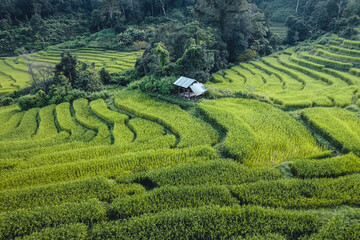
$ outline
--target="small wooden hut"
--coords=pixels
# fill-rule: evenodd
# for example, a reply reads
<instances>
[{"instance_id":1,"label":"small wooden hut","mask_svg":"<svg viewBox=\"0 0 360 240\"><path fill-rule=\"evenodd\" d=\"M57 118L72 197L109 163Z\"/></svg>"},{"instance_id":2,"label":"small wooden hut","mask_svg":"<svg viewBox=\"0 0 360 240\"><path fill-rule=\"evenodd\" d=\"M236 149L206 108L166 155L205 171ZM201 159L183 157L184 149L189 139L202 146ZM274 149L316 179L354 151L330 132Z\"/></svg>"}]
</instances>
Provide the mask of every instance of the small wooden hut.
<instances>
[{"instance_id":1,"label":"small wooden hut","mask_svg":"<svg viewBox=\"0 0 360 240\"><path fill-rule=\"evenodd\" d=\"M193 79L181 76L178 80L174 82L174 85L178 86L178 93L180 97L190 100L197 100L198 97L204 94L207 90L203 84Z\"/></svg>"}]
</instances>

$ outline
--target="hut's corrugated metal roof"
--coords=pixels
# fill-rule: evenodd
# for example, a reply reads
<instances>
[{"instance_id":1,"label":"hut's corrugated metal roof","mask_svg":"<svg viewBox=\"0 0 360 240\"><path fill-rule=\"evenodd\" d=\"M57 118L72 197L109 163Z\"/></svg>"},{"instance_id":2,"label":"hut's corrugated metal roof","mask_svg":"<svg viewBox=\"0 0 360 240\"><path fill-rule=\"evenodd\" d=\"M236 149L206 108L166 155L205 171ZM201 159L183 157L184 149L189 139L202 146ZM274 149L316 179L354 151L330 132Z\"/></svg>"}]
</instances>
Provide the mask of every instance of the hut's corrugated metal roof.
<instances>
[{"instance_id":1,"label":"hut's corrugated metal roof","mask_svg":"<svg viewBox=\"0 0 360 240\"><path fill-rule=\"evenodd\" d=\"M195 80L190 78L184 77L183 76L181 77L176 81L175 80L174 85L181 86L179 87L187 88L195 82L197 81Z\"/></svg>"},{"instance_id":2,"label":"hut's corrugated metal roof","mask_svg":"<svg viewBox=\"0 0 360 240\"><path fill-rule=\"evenodd\" d=\"M198 96L202 94L207 91L207 90L203 84L199 83L196 83L190 86L190 87L192 91L193 91L196 96Z\"/></svg>"}]
</instances>

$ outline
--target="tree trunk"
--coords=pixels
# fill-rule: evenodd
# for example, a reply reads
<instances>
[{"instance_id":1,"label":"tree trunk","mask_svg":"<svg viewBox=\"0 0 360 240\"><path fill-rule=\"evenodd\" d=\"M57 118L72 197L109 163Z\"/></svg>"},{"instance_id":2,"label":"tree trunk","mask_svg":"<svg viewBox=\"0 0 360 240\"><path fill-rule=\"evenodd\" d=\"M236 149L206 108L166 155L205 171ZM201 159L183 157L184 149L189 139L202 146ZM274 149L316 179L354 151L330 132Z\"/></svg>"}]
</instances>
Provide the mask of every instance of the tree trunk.
<instances>
[{"instance_id":1,"label":"tree trunk","mask_svg":"<svg viewBox=\"0 0 360 240\"><path fill-rule=\"evenodd\" d=\"M337 2L338 10L338 14L337 18L339 19L340 17L342 8L343 0L340 0L338 4Z\"/></svg>"},{"instance_id":2,"label":"tree trunk","mask_svg":"<svg viewBox=\"0 0 360 240\"><path fill-rule=\"evenodd\" d=\"M161 2L162 10L165 17L166 15L166 13L164 0L160 0L160 4Z\"/></svg>"},{"instance_id":3,"label":"tree trunk","mask_svg":"<svg viewBox=\"0 0 360 240\"><path fill-rule=\"evenodd\" d=\"M299 4L300 0L297 0L296 13L298 13Z\"/></svg>"}]
</instances>

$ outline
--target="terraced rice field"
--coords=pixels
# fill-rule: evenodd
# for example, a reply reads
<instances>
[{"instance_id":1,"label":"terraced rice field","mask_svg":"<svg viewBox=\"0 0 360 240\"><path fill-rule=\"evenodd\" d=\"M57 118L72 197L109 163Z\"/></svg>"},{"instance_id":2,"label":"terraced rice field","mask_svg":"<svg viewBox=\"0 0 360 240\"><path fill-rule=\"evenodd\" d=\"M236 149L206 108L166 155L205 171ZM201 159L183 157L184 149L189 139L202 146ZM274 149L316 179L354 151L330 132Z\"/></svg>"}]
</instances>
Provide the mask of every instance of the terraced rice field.
<instances>
[{"instance_id":1,"label":"terraced rice field","mask_svg":"<svg viewBox=\"0 0 360 240\"><path fill-rule=\"evenodd\" d=\"M150 97L138 91L122 90L111 99L91 101L84 99L22 111L16 106L0 107L0 239L74 239L78 240L113 239L360 239L360 123L358 62L358 51L353 42L335 39L337 43L321 46L312 52L295 52L290 49L277 58L265 58L260 61L241 64L214 76L217 82L206 84L213 92L215 88L234 92L250 92L254 99L233 98L205 99L186 108Z\"/></svg>"},{"instance_id":2,"label":"terraced rice field","mask_svg":"<svg viewBox=\"0 0 360 240\"><path fill-rule=\"evenodd\" d=\"M288 28L287 28L285 24L280 22L272 22L270 28L271 32L278 36L282 39L284 39L286 37Z\"/></svg>"},{"instance_id":3,"label":"terraced rice field","mask_svg":"<svg viewBox=\"0 0 360 240\"><path fill-rule=\"evenodd\" d=\"M253 94L270 102L280 105L284 108L290 109L316 106L327 107L337 106L340 107L345 107L357 102L360 83L360 42L338 39L330 40L327 45L318 45L314 51L310 52L302 52L286 51L278 57L266 57L261 60L237 65L228 70L213 75L216 82L207 84L208 88L212 89L227 90L234 92L245 92Z\"/></svg>"},{"instance_id":4,"label":"terraced rice field","mask_svg":"<svg viewBox=\"0 0 360 240\"><path fill-rule=\"evenodd\" d=\"M99 70L104 67L110 72L117 72L129 69L135 66L136 59L142 53L136 52L120 52L101 49L81 48L83 49L68 49L72 54L77 56L78 60L91 63L95 63L96 68ZM18 89L26 87L29 83L31 79L28 73L28 68L25 63L24 59L15 57L10 57L6 58L0 58L0 94L4 94L12 92ZM34 61L48 63L54 65L54 66L60 62L61 58L61 53L65 50L49 50L47 51L42 51L33 54Z\"/></svg>"}]
</instances>

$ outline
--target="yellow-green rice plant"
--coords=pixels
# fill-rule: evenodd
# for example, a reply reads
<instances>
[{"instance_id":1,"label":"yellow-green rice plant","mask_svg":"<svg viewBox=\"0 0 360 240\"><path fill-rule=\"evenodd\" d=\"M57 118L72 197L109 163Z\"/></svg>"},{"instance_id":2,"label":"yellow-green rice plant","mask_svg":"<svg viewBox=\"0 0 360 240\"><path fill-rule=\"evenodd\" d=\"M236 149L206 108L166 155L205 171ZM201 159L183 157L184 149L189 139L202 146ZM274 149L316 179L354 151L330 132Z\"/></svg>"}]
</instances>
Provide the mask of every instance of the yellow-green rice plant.
<instances>
[{"instance_id":1,"label":"yellow-green rice plant","mask_svg":"<svg viewBox=\"0 0 360 240\"><path fill-rule=\"evenodd\" d=\"M309 61L308 61L300 58L299 59L297 55L293 54L290 58L290 60L300 65L311 68L316 70L321 71L325 68L325 65L319 64Z\"/></svg>"},{"instance_id":2,"label":"yellow-green rice plant","mask_svg":"<svg viewBox=\"0 0 360 240\"><path fill-rule=\"evenodd\" d=\"M153 149L168 149L175 146L176 142L176 138L172 135L168 135L155 138L150 140L146 142L140 143L129 143L113 145L81 145L77 149L75 144L72 149L71 147L67 150L50 153L44 153L40 155L36 155L32 157L28 157L24 163L19 167L24 169L29 168L36 167L44 165L48 165L66 163L102 158L106 158L118 156L122 155L126 153L133 153L146 150Z\"/></svg>"},{"instance_id":3,"label":"yellow-green rice plant","mask_svg":"<svg viewBox=\"0 0 360 240\"><path fill-rule=\"evenodd\" d=\"M356 206L360 200L360 192L355 190L360 188L360 179L358 175L353 175L334 179L308 179L306 180L298 179L271 181L262 181L229 187L232 194L234 196L238 199L241 205L258 205L279 208L303 208L307 209L312 208L321 208L345 205Z\"/></svg>"},{"instance_id":4,"label":"yellow-green rice plant","mask_svg":"<svg viewBox=\"0 0 360 240\"><path fill-rule=\"evenodd\" d=\"M360 41L354 41L348 40L344 40L343 43L344 46L358 48L360 49Z\"/></svg>"},{"instance_id":5,"label":"yellow-green rice plant","mask_svg":"<svg viewBox=\"0 0 360 240\"><path fill-rule=\"evenodd\" d=\"M6 123L13 115L19 111L20 110L14 109L12 110L10 107L8 111L5 111L5 109L1 109L5 107L1 107L0 118L0 124L2 125Z\"/></svg>"},{"instance_id":6,"label":"yellow-green rice plant","mask_svg":"<svg viewBox=\"0 0 360 240\"><path fill-rule=\"evenodd\" d=\"M105 207L101 201L93 199L85 202L75 203L66 203L61 205L48 207L42 207L31 210L23 209L0 214L0 239L11 239L37 232L45 228L59 226L63 224L82 223L89 226L98 222L103 221L106 217Z\"/></svg>"},{"instance_id":7,"label":"yellow-green rice plant","mask_svg":"<svg viewBox=\"0 0 360 240\"><path fill-rule=\"evenodd\" d=\"M360 50L356 50L344 48L341 47L331 46L330 49L332 51L345 54L348 55L354 56L356 57L360 57Z\"/></svg>"},{"instance_id":8,"label":"yellow-green rice plant","mask_svg":"<svg viewBox=\"0 0 360 240\"><path fill-rule=\"evenodd\" d=\"M166 133L164 127L154 122L148 120L137 118L129 120L129 127L135 132L136 136L135 142L146 142L150 141L154 138L163 137Z\"/></svg>"},{"instance_id":9,"label":"yellow-green rice plant","mask_svg":"<svg viewBox=\"0 0 360 240\"><path fill-rule=\"evenodd\" d=\"M44 138L48 138L58 134L58 130L55 124L55 118L54 114L56 105L50 105L39 110L39 117L40 123L35 137L34 138L42 139Z\"/></svg>"},{"instance_id":10,"label":"yellow-green rice plant","mask_svg":"<svg viewBox=\"0 0 360 240\"><path fill-rule=\"evenodd\" d=\"M42 230L23 237L22 240L42 240L57 239L78 240L86 240L88 235L88 227L84 224L79 223L77 224L71 224L63 225L56 227L54 227L46 228Z\"/></svg>"},{"instance_id":11,"label":"yellow-green rice plant","mask_svg":"<svg viewBox=\"0 0 360 240\"><path fill-rule=\"evenodd\" d=\"M327 83L323 82L324 81L319 81L308 75L304 73L293 68L290 68L279 63L277 58L271 57L263 57L262 62L269 66L285 73L297 79L297 80L306 84L304 89L306 89L312 86L319 88L323 88L327 86ZM287 62L289 62L289 58L290 57L286 56L285 57L281 57L283 61L286 61L286 57L287 58Z\"/></svg>"},{"instance_id":12,"label":"yellow-green rice plant","mask_svg":"<svg viewBox=\"0 0 360 240\"><path fill-rule=\"evenodd\" d=\"M116 144L122 144L127 143L133 141L134 137L134 135L132 131L125 125L125 122L127 122L129 118L127 115L119 113L115 111L110 110L103 99L98 99L98 100L90 102L90 105L89 103L91 109L95 114L108 122L112 123L114 126L112 130L115 145Z\"/></svg>"},{"instance_id":13,"label":"yellow-green rice plant","mask_svg":"<svg viewBox=\"0 0 360 240\"><path fill-rule=\"evenodd\" d=\"M360 77L360 69L355 68L351 68L349 72L354 75L358 77Z\"/></svg>"},{"instance_id":14,"label":"yellow-green rice plant","mask_svg":"<svg viewBox=\"0 0 360 240\"><path fill-rule=\"evenodd\" d=\"M298 78L294 79L291 75L289 75L286 73L278 70L274 68L270 67L265 64L261 62L251 62L253 65L263 70L269 74L273 74L279 78L284 85L283 84L283 89L284 89L292 91L297 91L303 89L304 86L303 85L304 83L301 78L297 79Z\"/></svg>"},{"instance_id":15,"label":"yellow-green rice plant","mask_svg":"<svg viewBox=\"0 0 360 240\"><path fill-rule=\"evenodd\" d=\"M289 68L291 68L304 73L313 78L318 79L330 85L333 84L339 84L339 81L337 81L332 77L317 71L304 67L298 65L291 62L290 61L288 56L284 55L280 55L278 59L279 63Z\"/></svg>"},{"instance_id":16,"label":"yellow-green rice plant","mask_svg":"<svg viewBox=\"0 0 360 240\"><path fill-rule=\"evenodd\" d=\"M124 239L140 239L146 236L157 239L229 239L232 237L244 237L248 235L276 233L285 236L289 239L305 238L312 234L317 232L317 229L321 226L320 219L315 213L303 211L292 211L280 209L273 209L254 206L247 206L243 207L237 206L228 207L208 206L209 207L191 208L186 208L136 217L126 220L105 222L97 224L92 228L90 236L92 240L109 239L116 239L120 236Z\"/></svg>"},{"instance_id":17,"label":"yellow-green rice plant","mask_svg":"<svg viewBox=\"0 0 360 240\"><path fill-rule=\"evenodd\" d=\"M0 176L0 190L12 189L44 184L56 183L62 181L68 181L88 177L98 176L115 177L121 174L128 174L132 172L138 172L167 167L171 167L188 162L202 161L209 160L213 160L218 158L216 151L212 148L208 146L198 146L196 147L177 149L161 149L130 153L110 158L87 160L70 163L45 166L37 168L33 168L15 172Z\"/></svg>"},{"instance_id":18,"label":"yellow-green rice plant","mask_svg":"<svg viewBox=\"0 0 360 240\"><path fill-rule=\"evenodd\" d=\"M285 113L268 104L252 100L238 99L217 99L219 100L205 101L199 104L199 106L209 118L224 127L226 131L226 137L223 144L223 152L228 155L234 157L248 166L273 166L289 160L315 155L322 153L325 150L317 144L315 139L311 135L302 125Z\"/></svg>"},{"instance_id":19,"label":"yellow-green rice plant","mask_svg":"<svg viewBox=\"0 0 360 240\"><path fill-rule=\"evenodd\" d=\"M97 133L96 137L91 141L105 143L109 143L110 141L110 132L107 125L101 121L89 112L88 105L88 100L86 99L78 99L73 102L73 107L75 111L75 117L77 121L86 127L91 129L97 132Z\"/></svg>"},{"instance_id":20,"label":"yellow-green rice plant","mask_svg":"<svg viewBox=\"0 0 360 240\"><path fill-rule=\"evenodd\" d=\"M0 134L3 135L3 134L8 132L16 128L19 124L22 118L23 118L24 112L18 112L14 114L9 118L9 120L2 124L1 128L0 129Z\"/></svg>"},{"instance_id":21,"label":"yellow-green rice plant","mask_svg":"<svg viewBox=\"0 0 360 240\"><path fill-rule=\"evenodd\" d=\"M217 82L221 83L225 81L224 77L218 74L213 74L212 76L215 82Z\"/></svg>"},{"instance_id":22,"label":"yellow-green rice plant","mask_svg":"<svg viewBox=\"0 0 360 240\"><path fill-rule=\"evenodd\" d=\"M158 169L132 175L125 179L120 176L117 181L121 183L140 183L150 188L154 187L170 185L172 186L189 185L199 185L210 184L217 185L234 185L259 181L262 180L275 180L280 178L280 171L275 168L249 168L232 160L218 160L214 161L210 161L189 163L172 168Z\"/></svg>"},{"instance_id":23,"label":"yellow-green rice plant","mask_svg":"<svg viewBox=\"0 0 360 240\"><path fill-rule=\"evenodd\" d=\"M342 211L337 212L327 217L326 223L319 229L318 233L311 235L311 239L348 239L355 240L360 239L360 212L359 208L343 208Z\"/></svg>"},{"instance_id":24,"label":"yellow-green rice plant","mask_svg":"<svg viewBox=\"0 0 360 240\"><path fill-rule=\"evenodd\" d=\"M327 50L318 49L316 52L321 55L328 57L337 61L342 61L356 63L360 63L360 57L355 57L349 56L338 54L336 54L331 52L325 51Z\"/></svg>"},{"instance_id":25,"label":"yellow-green rice plant","mask_svg":"<svg viewBox=\"0 0 360 240\"><path fill-rule=\"evenodd\" d=\"M341 148L344 153L351 151L358 155L360 154L360 120L358 116L354 113L340 108L312 108L303 110L301 115L307 124L317 132L321 134L339 148Z\"/></svg>"},{"instance_id":26,"label":"yellow-green rice plant","mask_svg":"<svg viewBox=\"0 0 360 240\"><path fill-rule=\"evenodd\" d=\"M25 112L22 118L18 127L14 128L10 131L0 134L0 141L8 140L27 139L28 139L35 135L38 126L37 123L37 118L39 110L38 108L34 108Z\"/></svg>"},{"instance_id":27,"label":"yellow-green rice plant","mask_svg":"<svg viewBox=\"0 0 360 240\"><path fill-rule=\"evenodd\" d=\"M49 151L65 151L63 150L79 147L79 145L84 146L82 142L73 143L69 138L69 134L63 131L56 135L50 138L38 139L30 139L11 141L0 141L0 158L24 158L28 159L35 155L46 153L49 153Z\"/></svg>"},{"instance_id":28,"label":"yellow-green rice plant","mask_svg":"<svg viewBox=\"0 0 360 240\"><path fill-rule=\"evenodd\" d=\"M0 72L4 73L12 78L15 82L16 86L23 88L25 87L29 84L30 80L30 76L27 72L16 70L11 67L8 65L2 60L0 60Z\"/></svg>"},{"instance_id":29,"label":"yellow-green rice plant","mask_svg":"<svg viewBox=\"0 0 360 240\"><path fill-rule=\"evenodd\" d=\"M8 57L3 59L5 64L6 64L10 67L17 71L19 71L28 72L29 70L28 66L25 64L21 64L23 63L16 62L16 57Z\"/></svg>"},{"instance_id":30,"label":"yellow-green rice plant","mask_svg":"<svg viewBox=\"0 0 360 240\"><path fill-rule=\"evenodd\" d=\"M333 177L337 177L360 172L360 158L352 153L332 158L328 158L319 160L317 159L299 160L294 162L291 166L291 170L295 176L302 178L314 178L323 177L328 178Z\"/></svg>"},{"instance_id":31,"label":"yellow-green rice plant","mask_svg":"<svg viewBox=\"0 0 360 240\"><path fill-rule=\"evenodd\" d=\"M213 205L224 206L229 206L237 204L237 200L231 196L230 191L224 186L179 186L177 187L169 186L158 188L141 195L115 199L112 203L108 213L109 218L114 220L119 219L124 219L141 215L153 213L175 209L179 209L189 207L197 207Z\"/></svg>"},{"instance_id":32,"label":"yellow-green rice plant","mask_svg":"<svg viewBox=\"0 0 360 240\"><path fill-rule=\"evenodd\" d=\"M300 56L316 63L322 64L328 67L333 67L339 69L348 70L353 67L353 64L349 63L345 63L337 61L332 60L318 56L312 55L301 51ZM326 51L320 50L317 51L320 52L324 52Z\"/></svg>"},{"instance_id":33,"label":"yellow-green rice plant","mask_svg":"<svg viewBox=\"0 0 360 240\"><path fill-rule=\"evenodd\" d=\"M359 83L359 78L348 73L342 72L337 70L326 68L324 68L323 71L324 72L333 76L341 79L346 82L350 85L354 85Z\"/></svg>"},{"instance_id":34,"label":"yellow-green rice plant","mask_svg":"<svg viewBox=\"0 0 360 240\"><path fill-rule=\"evenodd\" d=\"M316 47L318 49L329 49L327 47L323 45L317 44Z\"/></svg>"},{"instance_id":35,"label":"yellow-green rice plant","mask_svg":"<svg viewBox=\"0 0 360 240\"><path fill-rule=\"evenodd\" d=\"M147 118L167 127L181 138L178 147L183 147L209 144L216 144L219 140L219 135L209 124L189 114L177 106L155 100L137 91L120 92L115 98L115 104L120 108L132 112L141 117Z\"/></svg>"},{"instance_id":36,"label":"yellow-green rice plant","mask_svg":"<svg viewBox=\"0 0 360 240\"><path fill-rule=\"evenodd\" d=\"M56 115L57 121L60 127L63 131L67 131L71 136L72 141L73 140L80 141L89 141L95 136L95 132L91 130L87 130L82 127L81 126L76 124L73 120L70 111L70 103L66 102L60 104L56 106Z\"/></svg>"},{"instance_id":37,"label":"yellow-green rice plant","mask_svg":"<svg viewBox=\"0 0 360 240\"><path fill-rule=\"evenodd\" d=\"M23 208L31 208L43 206L53 206L68 202L77 202L96 198L102 201L109 202L116 198L124 197L128 195L141 194L145 193L145 188L139 184L117 184L103 177L95 177L69 182L63 182L26 188L19 190L12 190L2 191L0 195L0 212L8 211L12 211Z\"/></svg>"},{"instance_id":38,"label":"yellow-green rice plant","mask_svg":"<svg viewBox=\"0 0 360 240\"><path fill-rule=\"evenodd\" d=\"M281 85L281 80L275 75L267 72L258 67L253 65L254 64L247 63L243 63L242 62L241 67L251 72L252 74L261 76L263 83L263 85L261 91L265 88L266 88L267 90L268 86L274 87L272 86L276 86L282 89L283 87L282 83Z\"/></svg>"},{"instance_id":39,"label":"yellow-green rice plant","mask_svg":"<svg viewBox=\"0 0 360 240\"><path fill-rule=\"evenodd\" d=\"M15 104L7 106L4 106L0 107L0 117L1 115L1 114L12 111L15 111L16 112L20 110L19 106Z\"/></svg>"},{"instance_id":40,"label":"yellow-green rice plant","mask_svg":"<svg viewBox=\"0 0 360 240\"><path fill-rule=\"evenodd\" d=\"M329 45L334 46L339 46L340 44L340 42L338 41L333 40L329 40L328 43Z\"/></svg>"},{"instance_id":41,"label":"yellow-green rice plant","mask_svg":"<svg viewBox=\"0 0 360 240\"><path fill-rule=\"evenodd\" d=\"M286 49L282 52L285 54L290 55L294 53L295 51L295 47L291 47Z\"/></svg>"}]
</instances>

